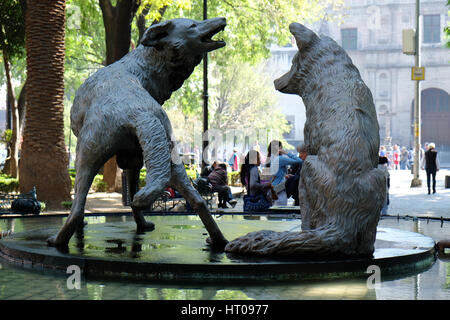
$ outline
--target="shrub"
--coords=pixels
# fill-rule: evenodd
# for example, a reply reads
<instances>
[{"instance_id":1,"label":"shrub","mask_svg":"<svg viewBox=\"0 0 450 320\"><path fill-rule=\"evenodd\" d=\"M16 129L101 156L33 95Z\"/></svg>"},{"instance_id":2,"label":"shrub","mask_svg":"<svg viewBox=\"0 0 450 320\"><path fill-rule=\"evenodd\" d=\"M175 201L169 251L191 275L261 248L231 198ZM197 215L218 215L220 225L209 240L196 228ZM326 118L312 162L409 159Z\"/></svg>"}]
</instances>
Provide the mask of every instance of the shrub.
<instances>
[{"instance_id":1,"label":"shrub","mask_svg":"<svg viewBox=\"0 0 450 320\"><path fill-rule=\"evenodd\" d=\"M74 169L69 169L68 172L69 172L69 176L75 178L76 174L76 170Z\"/></svg>"},{"instance_id":2,"label":"shrub","mask_svg":"<svg viewBox=\"0 0 450 320\"><path fill-rule=\"evenodd\" d=\"M72 201L65 201L61 202L61 206L65 209L68 210L70 210L72 205Z\"/></svg>"},{"instance_id":3,"label":"shrub","mask_svg":"<svg viewBox=\"0 0 450 320\"><path fill-rule=\"evenodd\" d=\"M235 171L233 172L229 172L227 173L228 179L228 184L232 186L241 186L240 179L240 173L239 171Z\"/></svg>"},{"instance_id":4,"label":"shrub","mask_svg":"<svg viewBox=\"0 0 450 320\"><path fill-rule=\"evenodd\" d=\"M188 176L189 177L193 180L197 179L197 171L193 168L186 168L186 172Z\"/></svg>"},{"instance_id":5,"label":"shrub","mask_svg":"<svg viewBox=\"0 0 450 320\"><path fill-rule=\"evenodd\" d=\"M143 168L143 170L142 168L140 172L139 183L139 187L144 187L146 183L146 173L147 173L145 168Z\"/></svg>"},{"instance_id":6,"label":"shrub","mask_svg":"<svg viewBox=\"0 0 450 320\"><path fill-rule=\"evenodd\" d=\"M94 179L94 180L92 184L92 189L96 192L107 192L108 190L108 184L104 181L103 180L103 175L97 174Z\"/></svg>"},{"instance_id":7,"label":"shrub","mask_svg":"<svg viewBox=\"0 0 450 320\"><path fill-rule=\"evenodd\" d=\"M0 192L10 193L13 192L19 192L19 180L10 176L6 174L0 174Z\"/></svg>"}]
</instances>

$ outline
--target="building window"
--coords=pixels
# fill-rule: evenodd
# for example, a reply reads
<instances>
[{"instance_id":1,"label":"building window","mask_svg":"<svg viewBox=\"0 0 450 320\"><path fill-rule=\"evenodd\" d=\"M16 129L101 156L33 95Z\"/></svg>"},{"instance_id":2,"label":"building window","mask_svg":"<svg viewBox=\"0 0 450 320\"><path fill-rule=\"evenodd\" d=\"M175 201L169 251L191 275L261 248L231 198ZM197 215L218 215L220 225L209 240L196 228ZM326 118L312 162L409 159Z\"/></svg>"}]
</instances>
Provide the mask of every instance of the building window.
<instances>
[{"instance_id":1,"label":"building window","mask_svg":"<svg viewBox=\"0 0 450 320\"><path fill-rule=\"evenodd\" d=\"M346 29L341 29L341 35L342 45L343 49L348 50L356 50L357 48L357 28L348 28Z\"/></svg>"},{"instance_id":2,"label":"building window","mask_svg":"<svg viewBox=\"0 0 450 320\"><path fill-rule=\"evenodd\" d=\"M440 24L440 15L436 14L438 15L424 15L423 18L423 24L424 28L423 33L423 42L426 43L440 43L440 35L441 31Z\"/></svg>"},{"instance_id":3,"label":"building window","mask_svg":"<svg viewBox=\"0 0 450 320\"><path fill-rule=\"evenodd\" d=\"M286 115L286 119L288 123L291 128L290 132L286 133L283 135L285 139L295 139L295 115Z\"/></svg>"},{"instance_id":4,"label":"building window","mask_svg":"<svg viewBox=\"0 0 450 320\"><path fill-rule=\"evenodd\" d=\"M389 96L390 81L389 80L388 75L385 73L381 73L378 77L378 87L377 85L378 96L381 97L385 98Z\"/></svg>"}]
</instances>

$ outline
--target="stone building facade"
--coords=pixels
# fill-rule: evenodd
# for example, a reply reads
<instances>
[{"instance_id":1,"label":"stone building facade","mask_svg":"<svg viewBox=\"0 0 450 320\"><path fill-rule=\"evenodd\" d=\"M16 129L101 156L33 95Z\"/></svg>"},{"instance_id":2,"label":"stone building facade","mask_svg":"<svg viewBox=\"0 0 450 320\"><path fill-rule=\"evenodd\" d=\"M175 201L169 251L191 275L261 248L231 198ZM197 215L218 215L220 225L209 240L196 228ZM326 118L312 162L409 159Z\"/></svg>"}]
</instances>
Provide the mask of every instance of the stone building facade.
<instances>
[{"instance_id":1,"label":"stone building facade","mask_svg":"<svg viewBox=\"0 0 450 320\"><path fill-rule=\"evenodd\" d=\"M363 79L372 92L380 126L381 144L395 144L408 147L413 145L412 121L413 117L414 83L411 79L411 68L414 64L414 56L402 54L402 29L415 29L415 0L346 0L342 23L322 21L310 27L318 33L329 36L344 47L360 72ZM446 39L443 30L450 20L445 0L421 0L420 20L421 26L421 63L426 69L425 80L421 82L422 102L421 129L421 143L434 141L441 150L450 149L450 50L445 47ZM286 139L295 142L303 140L303 125L306 117L300 97L280 94L280 104L288 120L294 124L293 132ZM282 48L272 47L272 57L268 65L275 78L290 69L291 61L297 50L295 45Z\"/></svg>"}]
</instances>

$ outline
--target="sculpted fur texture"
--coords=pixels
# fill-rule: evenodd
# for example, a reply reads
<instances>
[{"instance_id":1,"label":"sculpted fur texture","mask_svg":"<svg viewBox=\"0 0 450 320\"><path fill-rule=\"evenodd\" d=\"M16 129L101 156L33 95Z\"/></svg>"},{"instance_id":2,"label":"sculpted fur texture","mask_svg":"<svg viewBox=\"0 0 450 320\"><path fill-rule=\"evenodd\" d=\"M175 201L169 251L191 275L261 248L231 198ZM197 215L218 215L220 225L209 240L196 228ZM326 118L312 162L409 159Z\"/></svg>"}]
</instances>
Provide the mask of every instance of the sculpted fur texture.
<instances>
[{"instance_id":1,"label":"sculpted fur texture","mask_svg":"<svg viewBox=\"0 0 450 320\"><path fill-rule=\"evenodd\" d=\"M224 41L213 41L211 37L226 27L225 18L215 18L203 21L196 21L188 19L173 19L151 26L144 34L140 45L120 60L100 70L86 80L84 84L78 89L71 112L71 127L77 138L75 196L69 217L57 236L47 239L50 245L66 245L75 231L83 225L84 208L88 192L94 178L101 167L107 160L116 154L119 167L126 170L132 201L133 214L139 231L153 230L154 224L146 221L140 210L149 207L168 185L177 189L199 214L209 234L213 244L225 246L226 241L209 212L204 200L192 186L182 163L171 162L173 146L171 125L162 105L183 83L201 61L204 53L223 47ZM140 170L144 163L147 169L146 186L136 193Z\"/></svg>"},{"instance_id":2,"label":"sculpted fur texture","mask_svg":"<svg viewBox=\"0 0 450 320\"><path fill-rule=\"evenodd\" d=\"M343 49L332 39L324 36L319 37L311 30L298 23L292 23L289 28L296 40L299 50L293 59L291 70L275 81L276 89L284 93L301 95L306 109L306 121L304 129L304 141L308 148L308 155L302 167L299 188L299 194L302 222L302 232L275 232L266 230L252 233L232 241L226 246L225 251L251 254L293 256L300 255L339 256L369 256L373 255L376 232L381 210L386 196L386 181L382 170L378 169L379 127L371 93L362 80L359 72Z\"/></svg>"}]
</instances>

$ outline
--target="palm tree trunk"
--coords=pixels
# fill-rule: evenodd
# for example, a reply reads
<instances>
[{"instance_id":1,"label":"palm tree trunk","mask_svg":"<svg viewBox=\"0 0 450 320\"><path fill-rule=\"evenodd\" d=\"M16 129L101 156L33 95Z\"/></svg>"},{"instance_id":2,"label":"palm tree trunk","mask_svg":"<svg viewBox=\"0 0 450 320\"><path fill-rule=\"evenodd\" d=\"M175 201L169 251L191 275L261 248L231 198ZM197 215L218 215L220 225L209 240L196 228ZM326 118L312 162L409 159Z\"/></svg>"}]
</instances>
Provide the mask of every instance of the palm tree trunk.
<instances>
[{"instance_id":1,"label":"palm tree trunk","mask_svg":"<svg viewBox=\"0 0 450 320\"><path fill-rule=\"evenodd\" d=\"M21 177L20 182L20 192L27 192L36 185L38 199L46 203L48 209L60 208L62 201L70 200L71 185L67 169L68 159L64 138L64 120L63 115L65 40L65 0L27 0L26 24L27 76L27 88L26 93L27 107L20 164Z\"/></svg>"}]
</instances>

